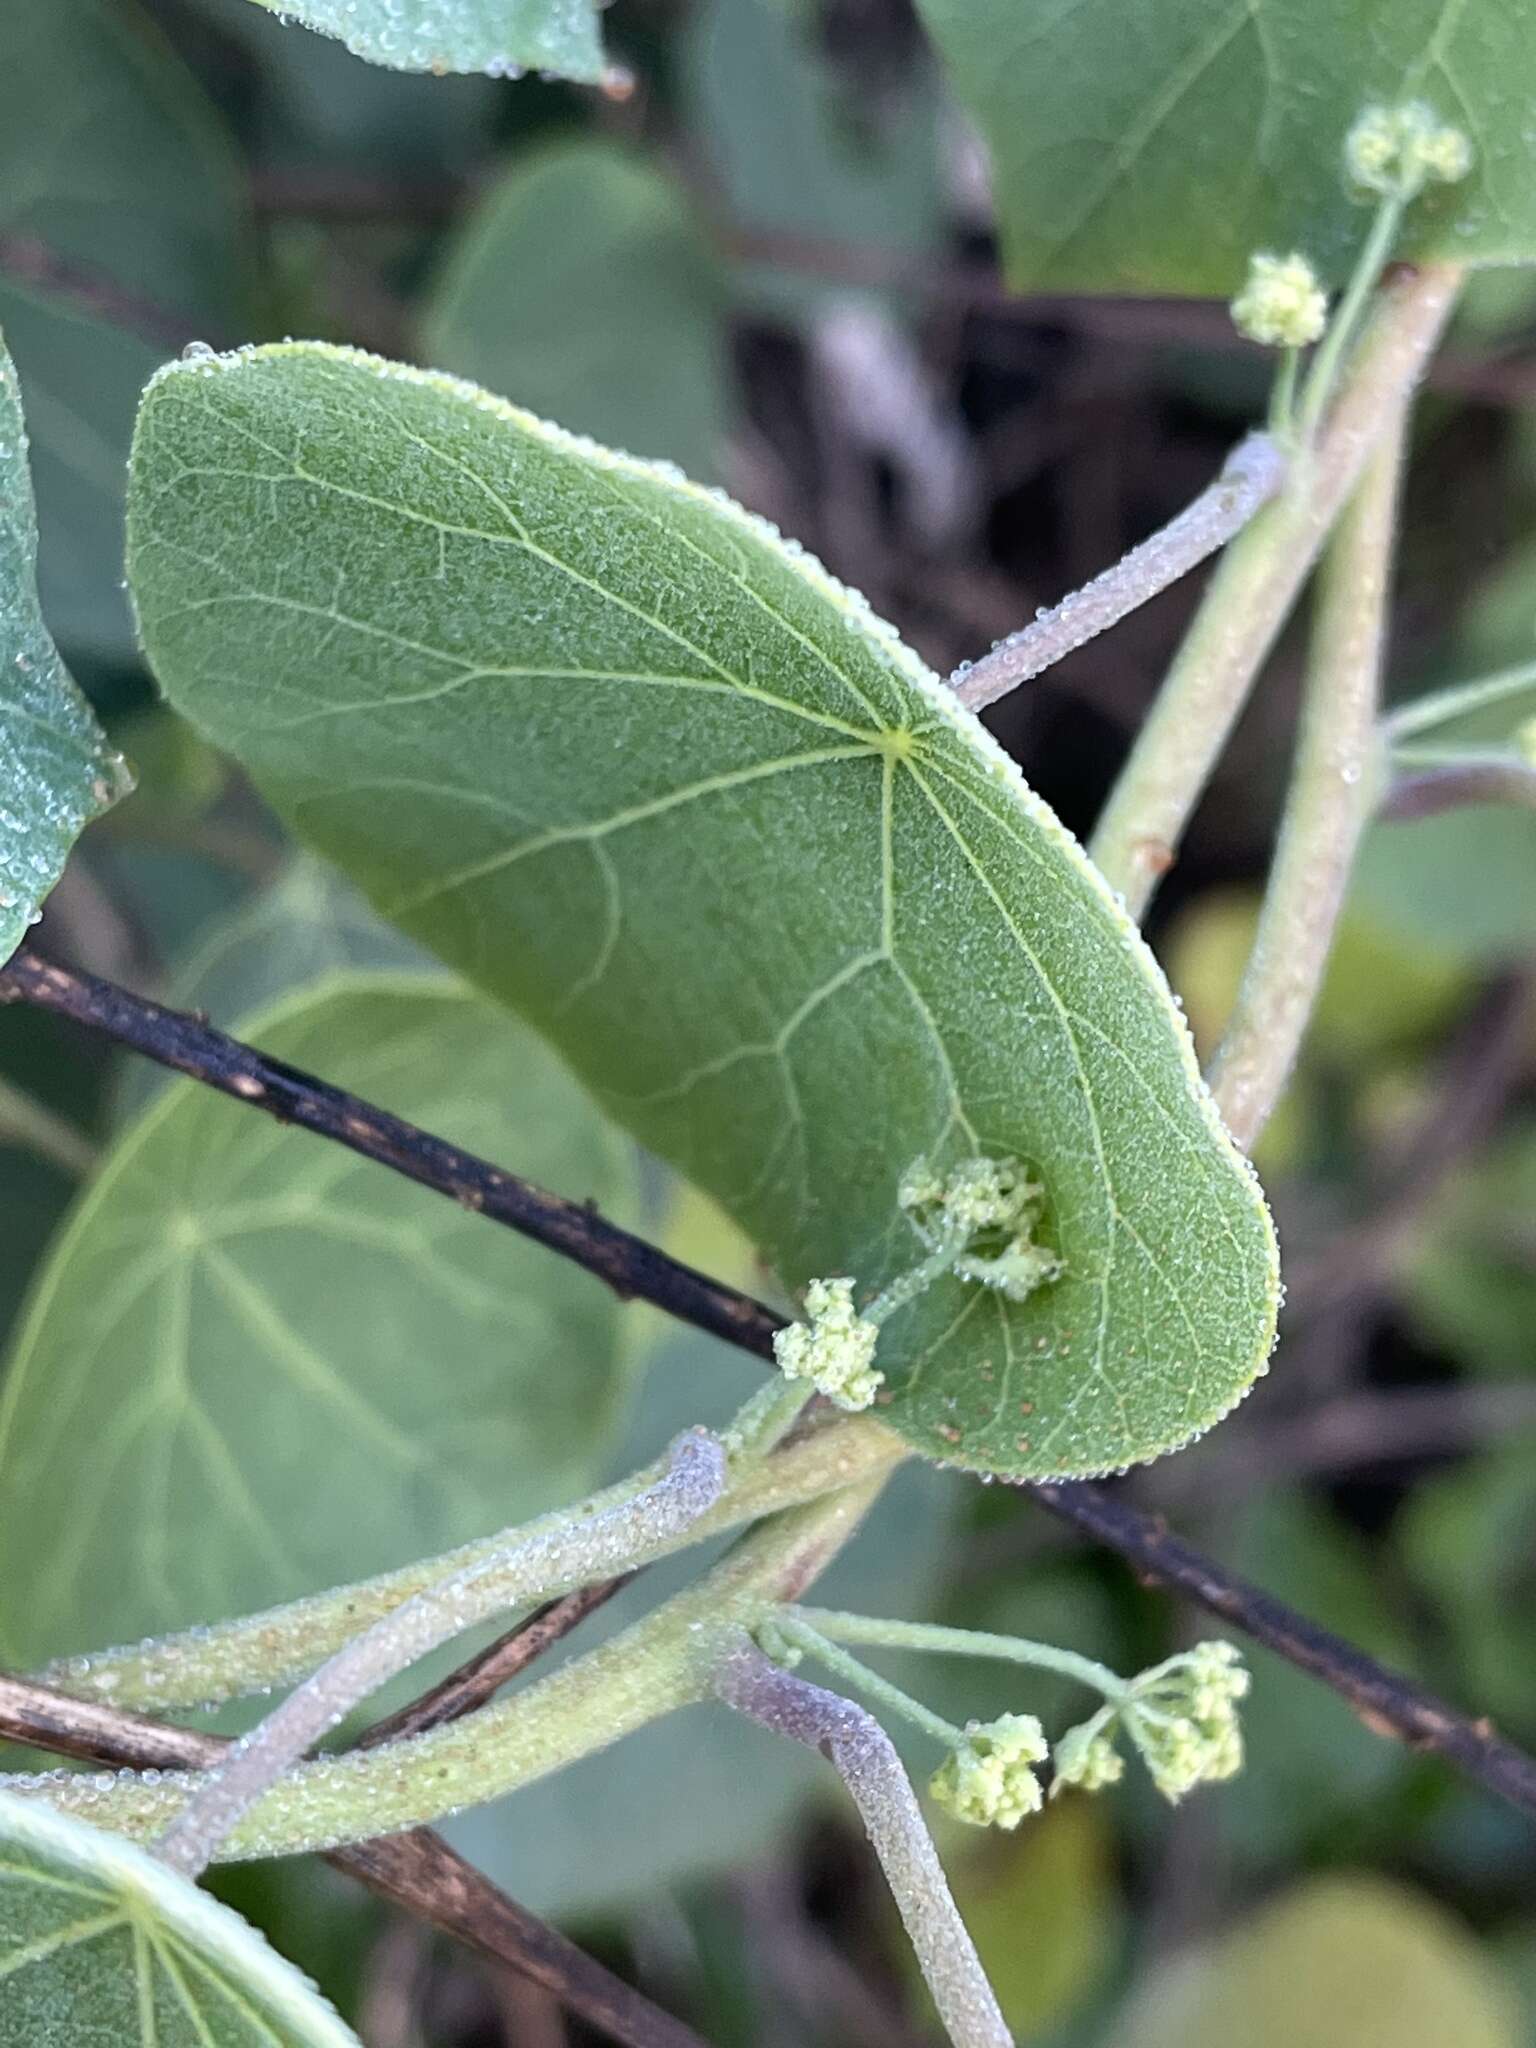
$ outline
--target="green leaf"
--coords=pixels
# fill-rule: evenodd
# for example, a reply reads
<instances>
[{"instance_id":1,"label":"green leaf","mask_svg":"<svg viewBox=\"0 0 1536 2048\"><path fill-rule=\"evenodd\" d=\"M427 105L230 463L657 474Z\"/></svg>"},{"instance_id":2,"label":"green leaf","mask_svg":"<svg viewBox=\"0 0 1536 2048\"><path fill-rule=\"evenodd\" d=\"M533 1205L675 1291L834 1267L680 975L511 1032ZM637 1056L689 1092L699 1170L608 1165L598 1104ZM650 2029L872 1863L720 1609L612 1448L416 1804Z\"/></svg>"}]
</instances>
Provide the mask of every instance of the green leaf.
<instances>
[{"instance_id":1,"label":"green leaf","mask_svg":"<svg viewBox=\"0 0 1536 2048\"><path fill-rule=\"evenodd\" d=\"M1427 818L1373 825L1363 840L1352 889L1359 907L1386 931L1453 961L1490 964L1521 961L1536 947L1536 814L1513 806L1472 805Z\"/></svg>"},{"instance_id":2,"label":"green leaf","mask_svg":"<svg viewBox=\"0 0 1536 2048\"><path fill-rule=\"evenodd\" d=\"M774 0L705 0L692 10L682 45L681 77L688 131L719 189L727 217L741 230L916 262L937 243L944 217L940 104L930 63L920 63L901 79L840 76L817 42L817 11ZM847 292L847 285L793 274L771 262L745 268L750 297L792 316Z\"/></svg>"},{"instance_id":3,"label":"green leaf","mask_svg":"<svg viewBox=\"0 0 1536 2048\"><path fill-rule=\"evenodd\" d=\"M990 148L1008 275L1020 289L1229 295L1256 249L1302 247L1333 281L1342 279L1362 238L1367 214L1344 191L1341 143L1364 104L1420 97L1469 132L1477 157L1472 177L1414 203L1402 253L1481 265L1536 259L1536 187L1529 175L1529 108L1536 91L1536 4L1531 0L1401 0L1365 5L1315 0L1079 0L1079 5L1019 6L1015 0L918 0L921 12Z\"/></svg>"},{"instance_id":4,"label":"green leaf","mask_svg":"<svg viewBox=\"0 0 1536 2048\"><path fill-rule=\"evenodd\" d=\"M0 2048L75 2048L86 2040L144 2048L359 2048L358 2039L308 1981L277 1955L248 1923L145 1851L42 1805L0 1792Z\"/></svg>"},{"instance_id":5,"label":"green leaf","mask_svg":"<svg viewBox=\"0 0 1536 2048\"><path fill-rule=\"evenodd\" d=\"M520 161L488 192L449 248L443 272L424 312L424 339L430 359L571 428L646 456L668 458L699 474L714 474L727 411L722 282L712 252L681 188L614 143L583 140L556 144Z\"/></svg>"},{"instance_id":6,"label":"green leaf","mask_svg":"<svg viewBox=\"0 0 1536 2048\"><path fill-rule=\"evenodd\" d=\"M594 0L257 0L257 4L342 43L356 55L392 70L438 74L476 72L507 79L532 71L585 83L599 83L606 74Z\"/></svg>"},{"instance_id":7,"label":"green leaf","mask_svg":"<svg viewBox=\"0 0 1536 2048\"><path fill-rule=\"evenodd\" d=\"M0 338L0 740L0 963L11 956L61 873L69 851L87 822L110 806L130 785L121 756L113 752L62 662L43 621L36 586L37 531L28 459L28 441L14 366Z\"/></svg>"},{"instance_id":8,"label":"green leaf","mask_svg":"<svg viewBox=\"0 0 1536 2048\"><path fill-rule=\"evenodd\" d=\"M1262 1197L1200 1086L1186 1032L1151 956L1100 878L980 726L857 599L727 500L544 426L466 386L319 345L288 345L170 369L146 396L134 456L131 570L148 650L172 702L245 763L274 804L408 930L554 1037L610 1112L720 1202L791 1286L845 1272L873 1287L912 1265L923 1249L896 1206L897 1181L918 1157L991 1151L1025 1160L1045 1185L1045 1233L1066 1271L1020 1306L958 1279L940 1282L885 1328L890 1421L928 1454L1004 1474L1100 1471L1168 1450L1220 1418L1262 1369L1274 1330L1274 1245Z\"/></svg>"},{"instance_id":9,"label":"green leaf","mask_svg":"<svg viewBox=\"0 0 1536 2048\"><path fill-rule=\"evenodd\" d=\"M1162 1968L1122 2016L1114 2035L1140 2048L1356 2048L1517 2048L1514 1999L1509 1984L1466 1927L1421 1894L1363 1875L1319 1877L1297 1886L1221 1941Z\"/></svg>"},{"instance_id":10,"label":"green leaf","mask_svg":"<svg viewBox=\"0 0 1536 2048\"><path fill-rule=\"evenodd\" d=\"M598 1474L623 1416L629 1374L619 1355L620 1308L594 1277L342 1148L268 1121L191 1081L163 1093L122 1135L43 1268L10 1365L0 1417L0 1633L19 1664L253 1609L443 1549L569 1499ZM534 1036L488 1004L435 978L344 976L294 997L245 1028L272 1055L361 1091L402 1115L623 1215L630 1199L629 1152Z\"/></svg>"},{"instance_id":11,"label":"green leaf","mask_svg":"<svg viewBox=\"0 0 1536 2048\"><path fill-rule=\"evenodd\" d=\"M234 158L198 85L131 0L49 0L49 5L12 10L0 72L0 230L11 250L0 262L0 316L27 390L43 545L42 595L54 631L72 653L132 662L135 642L120 585L124 467L137 393L171 340L244 327L243 216Z\"/></svg>"}]
</instances>

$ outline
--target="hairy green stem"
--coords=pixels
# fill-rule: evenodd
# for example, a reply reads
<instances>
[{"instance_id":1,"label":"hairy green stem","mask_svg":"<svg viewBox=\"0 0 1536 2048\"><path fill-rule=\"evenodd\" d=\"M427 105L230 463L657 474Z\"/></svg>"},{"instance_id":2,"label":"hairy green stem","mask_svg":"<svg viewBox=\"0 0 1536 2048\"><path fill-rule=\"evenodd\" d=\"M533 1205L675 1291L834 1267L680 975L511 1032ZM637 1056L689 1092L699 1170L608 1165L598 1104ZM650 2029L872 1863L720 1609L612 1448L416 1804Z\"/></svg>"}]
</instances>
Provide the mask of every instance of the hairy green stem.
<instances>
[{"instance_id":1,"label":"hairy green stem","mask_svg":"<svg viewBox=\"0 0 1536 2048\"><path fill-rule=\"evenodd\" d=\"M1370 460L1325 558L1292 780L1254 945L1225 1035L1211 1065L1209 1084L1237 1144L1250 1149L1286 1084L1318 995L1361 834L1375 805L1380 749L1377 721L1385 626L1397 522L1397 500L1408 413L1406 398Z\"/></svg>"},{"instance_id":2,"label":"hairy green stem","mask_svg":"<svg viewBox=\"0 0 1536 2048\"><path fill-rule=\"evenodd\" d=\"M366 1697L441 1644L503 1611L508 1601L527 1602L535 1586L556 1575L590 1582L622 1569L636 1552L688 1530L718 1500L725 1483L726 1455L720 1441L701 1429L681 1435L670 1448L662 1476L628 1502L531 1539L519 1539L416 1596L354 1637L231 1749L155 1846L160 1859L191 1878L199 1875L238 1822L276 1781Z\"/></svg>"},{"instance_id":3,"label":"hairy green stem","mask_svg":"<svg viewBox=\"0 0 1536 2048\"><path fill-rule=\"evenodd\" d=\"M726 1643L762 1624L777 1605L797 1598L848 1541L885 1481L888 1465L841 1491L770 1519L752 1532L699 1581L614 1639L514 1695L421 1735L302 1764L266 1792L220 1847L220 1861L306 1853L430 1823L462 1808L493 1800L577 1761L673 1710L712 1697L715 1671ZM168 1772L159 1776L56 1772L0 1779L0 1790L36 1798L118 1833L145 1840L162 1834L208 1781L208 1773Z\"/></svg>"},{"instance_id":4,"label":"hairy green stem","mask_svg":"<svg viewBox=\"0 0 1536 2048\"><path fill-rule=\"evenodd\" d=\"M964 1731L925 1707L922 1703L854 1658L801 1618L802 1609L773 1620L773 1636L795 1650L813 1656L839 1678L934 1739L945 1749L959 1747L964 1741Z\"/></svg>"},{"instance_id":5,"label":"hairy green stem","mask_svg":"<svg viewBox=\"0 0 1536 2048\"><path fill-rule=\"evenodd\" d=\"M1312 358L1298 413L1298 438L1304 445L1313 442L1333 396L1347 352L1354 343L1369 300L1396 241L1407 202L1405 197L1394 195L1385 199L1377 208L1342 297Z\"/></svg>"},{"instance_id":6,"label":"hairy green stem","mask_svg":"<svg viewBox=\"0 0 1536 2048\"><path fill-rule=\"evenodd\" d=\"M1058 662L1170 586L1234 538L1281 486L1286 472L1285 457L1268 434L1251 434L1233 451L1218 478L1168 524L1023 629L998 643L986 656L955 671L948 680L961 704L979 711Z\"/></svg>"},{"instance_id":7,"label":"hairy green stem","mask_svg":"<svg viewBox=\"0 0 1536 2048\"><path fill-rule=\"evenodd\" d=\"M1012 2048L1012 2038L952 1895L916 1798L888 1735L869 1712L780 1668L748 1641L738 1639L719 1667L715 1680L719 1696L746 1716L825 1755L842 1776L876 1852L942 2022L955 2048Z\"/></svg>"},{"instance_id":8,"label":"hairy green stem","mask_svg":"<svg viewBox=\"0 0 1536 2048\"><path fill-rule=\"evenodd\" d=\"M207 1705L297 1681L366 1627L434 1584L479 1564L514 1541L534 1540L630 1502L660 1475L653 1465L577 1505L399 1570L211 1627L186 1630L149 1642L59 1660L37 1674L41 1681L81 1698L147 1711ZM811 1501L866 1477L885 1476L910 1453L900 1441L871 1417L827 1416L770 1456L745 1466L713 1509L691 1528L660 1540L627 1562L638 1565L791 1506ZM529 1593L507 1592L502 1605L548 1599L575 1588L570 1578L552 1577Z\"/></svg>"},{"instance_id":9,"label":"hairy green stem","mask_svg":"<svg viewBox=\"0 0 1536 2048\"><path fill-rule=\"evenodd\" d=\"M1306 576L1373 448L1397 415L1430 356L1454 301L1462 273L1447 265L1397 275L1387 283L1316 450L1297 458L1285 487L1225 553L1179 654L1120 775L1090 844L1090 854L1136 918L1142 917L1160 876L1171 866L1184 829L1269 649L1284 623Z\"/></svg>"},{"instance_id":10,"label":"hairy green stem","mask_svg":"<svg viewBox=\"0 0 1536 2048\"><path fill-rule=\"evenodd\" d=\"M1125 1696L1126 1684L1111 1668L1072 1651L1012 1636L932 1624L892 1620L812 1607L797 1607L777 1625L786 1631L791 1622L802 1620L822 1638L867 1646L996 1659L1048 1670L1077 1681L1115 1702Z\"/></svg>"},{"instance_id":11,"label":"hairy green stem","mask_svg":"<svg viewBox=\"0 0 1536 2048\"><path fill-rule=\"evenodd\" d=\"M1383 722L1384 737L1393 747L1425 731L1504 702L1510 698L1536 691L1536 663L1527 663L1418 697L1390 712Z\"/></svg>"}]
</instances>

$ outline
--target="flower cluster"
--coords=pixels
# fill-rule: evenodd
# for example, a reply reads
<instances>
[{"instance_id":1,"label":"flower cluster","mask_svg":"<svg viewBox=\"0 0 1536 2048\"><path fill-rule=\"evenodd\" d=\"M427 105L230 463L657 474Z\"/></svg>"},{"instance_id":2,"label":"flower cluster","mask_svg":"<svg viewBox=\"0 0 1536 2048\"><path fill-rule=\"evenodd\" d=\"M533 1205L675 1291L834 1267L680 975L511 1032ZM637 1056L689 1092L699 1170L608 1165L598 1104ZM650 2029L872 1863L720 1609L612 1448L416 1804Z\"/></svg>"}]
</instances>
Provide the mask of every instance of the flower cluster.
<instances>
[{"instance_id":1,"label":"flower cluster","mask_svg":"<svg viewBox=\"0 0 1536 2048\"><path fill-rule=\"evenodd\" d=\"M808 1380L837 1406L850 1410L869 1408L883 1382L883 1375L872 1367L879 1326L856 1311L851 1277L812 1280L805 1295L806 1321L789 1324L774 1334L774 1355L780 1370L790 1380Z\"/></svg>"},{"instance_id":2,"label":"flower cluster","mask_svg":"<svg viewBox=\"0 0 1536 2048\"><path fill-rule=\"evenodd\" d=\"M955 1817L970 1824L1012 1830L1042 1804L1042 1786L1032 1767L1048 1758L1049 1750L1040 1721L1032 1715L1005 1714L988 1723L967 1722L963 1741L953 1749L931 1779L929 1789L935 1800Z\"/></svg>"},{"instance_id":3,"label":"flower cluster","mask_svg":"<svg viewBox=\"0 0 1536 2048\"><path fill-rule=\"evenodd\" d=\"M1198 1785L1232 1778L1242 1767L1243 1747L1237 1706L1249 1690L1249 1676L1232 1644L1210 1640L1168 1659L1132 1680L1122 1699L1109 1702L1088 1720L1068 1731L1055 1746L1053 1792L1068 1784L1092 1791L1119 1779L1124 1765L1114 1746L1114 1735L1121 1727L1141 1756L1158 1790L1175 1803Z\"/></svg>"},{"instance_id":4,"label":"flower cluster","mask_svg":"<svg viewBox=\"0 0 1536 2048\"><path fill-rule=\"evenodd\" d=\"M1327 298L1312 264L1298 252L1284 256L1261 252L1251 256L1248 277L1229 309L1237 330L1248 339L1266 346L1293 348L1309 345L1322 335L1327 319Z\"/></svg>"},{"instance_id":5,"label":"flower cluster","mask_svg":"<svg viewBox=\"0 0 1536 2048\"><path fill-rule=\"evenodd\" d=\"M1414 198L1429 182L1454 183L1466 178L1473 165L1471 142L1463 131L1441 121L1431 107L1416 101L1393 107L1377 105L1364 109L1351 128L1345 141L1345 166L1353 184L1366 193L1405 201Z\"/></svg>"},{"instance_id":6,"label":"flower cluster","mask_svg":"<svg viewBox=\"0 0 1536 2048\"><path fill-rule=\"evenodd\" d=\"M1060 1256L1032 1241L1042 1213L1044 1192L1017 1160L978 1157L964 1160L942 1175L924 1161L909 1169L898 1189L898 1202L931 1252L944 1257L956 1275L992 1288L1019 1302L1062 1271Z\"/></svg>"}]
</instances>

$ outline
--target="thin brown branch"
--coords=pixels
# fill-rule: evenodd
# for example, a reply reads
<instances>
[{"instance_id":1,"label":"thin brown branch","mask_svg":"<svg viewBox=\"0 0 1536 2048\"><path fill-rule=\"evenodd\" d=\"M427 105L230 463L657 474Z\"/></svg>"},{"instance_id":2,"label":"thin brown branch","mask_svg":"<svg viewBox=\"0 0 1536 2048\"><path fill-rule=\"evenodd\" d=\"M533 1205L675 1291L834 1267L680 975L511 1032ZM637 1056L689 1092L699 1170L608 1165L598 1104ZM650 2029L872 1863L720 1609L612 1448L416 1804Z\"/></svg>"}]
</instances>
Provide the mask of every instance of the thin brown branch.
<instances>
[{"instance_id":1,"label":"thin brown branch","mask_svg":"<svg viewBox=\"0 0 1536 2048\"><path fill-rule=\"evenodd\" d=\"M620 1288L759 1355L770 1355L777 1318L762 1304L691 1270L598 1217L591 1209L532 1186L354 1097L273 1061L195 1018L167 1010L106 982L47 963L23 951L0 974L0 1000L23 1000L83 1024L284 1121L297 1123L531 1236ZM1185 1593L1342 1695L1373 1728L1444 1756L1495 1795L1536 1815L1536 1762L1498 1737L1489 1723L1465 1717L1170 1534L1159 1518L1144 1515L1100 1489L1078 1483L1036 1482L1024 1488L1053 1513L1129 1559L1148 1580ZM1494 1035L1511 1029L1511 1010L1501 1005ZM23 1732L19 1739L47 1742L43 1734Z\"/></svg>"},{"instance_id":2,"label":"thin brown branch","mask_svg":"<svg viewBox=\"0 0 1536 2048\"><path fill-rule=\"evenodd\" d=\"M1084 1534L1125 1557L1143 1583L1181 1594L1333 1689L1374 1733L1396 1736L1412 1749L1441 1755L1497 1797L1536 1816L1536 1760L1502 1738L1488 1718L1468 1718L1255 1585L1221 1567L1168 1530L1161 1518L1144 1515L1098 1488L1040 1482L1031 1489L1040 1503Z\"/></svg>"},{"instance_id":3,"label":"thin brown branch","mask_svg":"<svg viewBox=\"0 0 1536 2048\"><path fill-rule=\"evenodd\" d=\"M700 2037L492 1884L432 1830L422 1829L333 1851L325 1859L395 1905L433 1925L480 1954L544 1987L572 2011L629 2048L707 2048ZM78 1700L30 1681L0 1675L0 1736L88 1761L137 1769L205 1769L219 1761L228 1739L171 1725L127 1711Z\"/></svg>"},{"instance_id":4,"label":"thin brown branch","mask_svg":"<svg viewBox=\"0 0 1536 2048\"><path fill-rule=\"evenodd\" d=\"M625 1574L596 1582L549 1602L449 1674L426 1693L371 1726L358 1742L358 1748L372 1748L393 1740L422 1733L474 1711L627 1584L634 1574Z\"/></svg>"},{"instance_id":5,"label":"thin brown branch","mask_svg":"<svg viewBox=\"0 0 1536 2048\"><path fill-rule=\"evenodd\" d=\"M100 978L50 962L24 949L0 973L0 1002L19 1001L73 1020L267 1114L320 1135L498 1221L584 1266L625 1298L643 1298L682 1320L766 1358L772 1357L772 1338L781 1321L768 1307L701 1274L604 1219L587 1203L555 1195L307 1073L271 1059L211 1026L205 1019L163 1007Z\"/></svg>"}]
</instances>

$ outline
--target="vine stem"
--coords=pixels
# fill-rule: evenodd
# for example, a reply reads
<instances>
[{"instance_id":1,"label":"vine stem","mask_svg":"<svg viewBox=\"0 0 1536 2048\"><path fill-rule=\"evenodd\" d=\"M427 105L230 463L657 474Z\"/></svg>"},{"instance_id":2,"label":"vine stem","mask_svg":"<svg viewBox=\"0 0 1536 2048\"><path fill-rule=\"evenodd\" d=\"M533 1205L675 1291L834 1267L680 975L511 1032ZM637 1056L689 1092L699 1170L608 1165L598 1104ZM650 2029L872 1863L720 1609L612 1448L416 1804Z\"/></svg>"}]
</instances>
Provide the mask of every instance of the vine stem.
<instances>
[{"instance_id":1,"label":"vine stem","mask_svg":"<svg viewBox=\"0 0 1536 2048\"><path fill-rule=\"evenodd\" d=\"M484 1804L577 1762L674 1710L712 1698L715 1669L726 1642L757 1627L807 1588L855 1532L887 1476L883 1470L861 1483L760 1524L703 1577L619 1635L507 1698L411 1738L303 1761L270 1785L219 1845L219 1861L314 1852L431 1823L466 1806ZM44 1799L61 1810L140 1841L161 1836L206 1789L207 1774L175 1771L153 1780L59 1772L0 1778L0 1790Z\"/></svg>"},{"instance_id":2,"label":"vine stem","mask_svg":"<svg viewBox=\"0 0 1536 2048\"><path fill-rule=\"evenodd\" d=\"M1374 447L1399 413L1428 360L1454 302L1462 273L1449 265L1400 271L1387 282L1317 446L1298 456L1278 497L1261 512L1223 555L1188 635L1123 768L1090 843L1089 853L1136 919L1142 918L1158 881L1173 863L1183 831L1263 662L1342 507L1352 492Z\"/></svg>"},{"instance_id":3,"label":"vine stem","mask_svg":"<svg viewBox=\"0 0 1536 2048\"><path fill-rule=\"evenodd\" d=\"M353 1637L310 1678L236 1744L155 1845L160 1859L190 1878L200 1875L235 1825L276 1781L363 1699L444 1642L489 1618L551 1575L596 1580L628 1564L637 1551L688 1529L717 1501L725 1485L726 1459L720 1441L701 1429L677 1438L662 1476L627 1502L501 1549L438 1583Z\"/></svg>"},{"instance_id":4,"label":"vine stem","mask_svg":"<svg viewBox=\"0 0 1536 2048\"><path fill-rule=\"evenodd\" d=\"M1377 724L1387 611L1408 414L1406 395L1374 451L1325 556L1292 780L1253 947L1227 1029L1210 1067L1209 1081L1218 1106L1237 1144L1250 1150L1286 1084L1319 992L1361 834L1375 805L1381 752Z\"/></svg>"},{"instance_id":5,"label":"vine stem","mask_svg":"<svg viewBox=\"0 0 1536 2048\"><path fill-rule=\"evenodd\" d=\"M840 1643L995 1659L1047 1670L1076 1681L1112 1700L1123 1698L1127 1688L1121 1678L1107 1666L1072 1651L1018 1637L928 1623L902 1621L803 1606L793 1609L790 1620L803 1620L818 1635Z\"/></svg>"},{"instance_id":6,"label":"vine stem","mask_svg":"<svg viewBox=\"0 0 1536 2048\"><path fill-rule=\"evenodd\" d=\"M836 1767L856 1805L908 1933L920 1967L954 2048L1012 2048L1012 2038L958 1910L913 1790L889 1737L870 1712L777 1666L748 1639L738 1639L720 1663L713 1682L719 1697L748 1718L822 1753Z\"/></svg>"},{"instance_id":7,"label":"vine stem","mask_svg":"<svg viewBox=\"0 0 1536 2048\"><path fill-rule=\"evenodd\" d=\"M989 654L954 671L949 685L964 706L977 712L1050 667L1160 593L1234 538L1284 483L1286 458L1268 433L1250 434L1231 454L1218 478L1175 518L1096 577L994 647Z\"/></svg>"}]
</instances>

